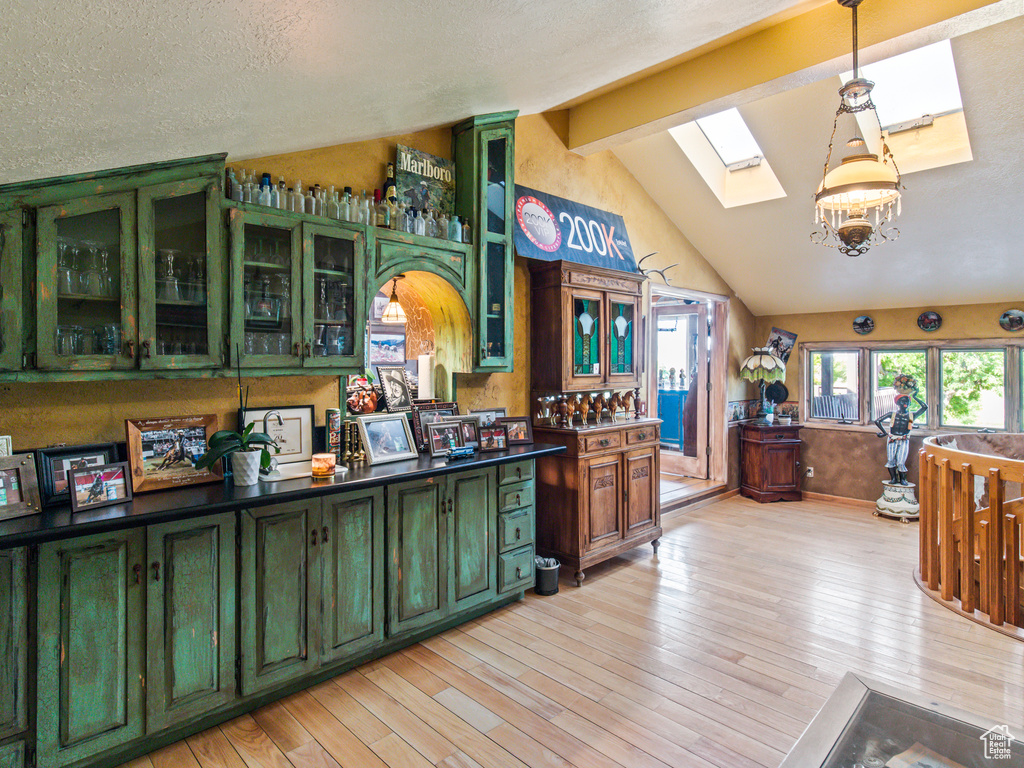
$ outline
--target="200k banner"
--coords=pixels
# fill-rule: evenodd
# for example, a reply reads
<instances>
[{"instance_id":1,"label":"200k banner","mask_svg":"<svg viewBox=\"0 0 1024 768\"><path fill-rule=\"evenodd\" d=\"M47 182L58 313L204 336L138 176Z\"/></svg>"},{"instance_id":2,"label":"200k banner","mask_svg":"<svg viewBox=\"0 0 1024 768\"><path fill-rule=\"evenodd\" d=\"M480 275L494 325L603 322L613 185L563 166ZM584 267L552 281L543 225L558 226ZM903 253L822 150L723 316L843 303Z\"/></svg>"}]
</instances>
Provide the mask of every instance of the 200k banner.
<instances>
[{"instance_id":1,"label":"200k banner","mask_svg":"<svg viewBox=\"0 0 1024 768\"><path fill-rule=\"evenodd\" d=\"M525 187L516 185L514 241L517 252L524 257L548 261L563 260L630 272L638 272L631 245L621 216Z\"/></svg>"}]
</instances>

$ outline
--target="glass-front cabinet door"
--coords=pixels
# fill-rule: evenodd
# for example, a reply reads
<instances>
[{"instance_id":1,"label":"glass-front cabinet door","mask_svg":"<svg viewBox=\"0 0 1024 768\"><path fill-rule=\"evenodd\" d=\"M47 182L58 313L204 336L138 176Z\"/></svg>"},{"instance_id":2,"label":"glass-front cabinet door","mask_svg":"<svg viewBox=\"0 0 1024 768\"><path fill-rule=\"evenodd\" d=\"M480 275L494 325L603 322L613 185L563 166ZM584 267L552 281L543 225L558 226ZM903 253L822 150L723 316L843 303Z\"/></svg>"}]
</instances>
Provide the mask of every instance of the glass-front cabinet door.
<instances>
[{"instance_id":1,"label":"glass-front cabinet door","mask_svg":"<svg viewBox=\"0 0 1024 768\"><path fill-rule=\"evenodd\" d=\"M213 180L201 178L145 188L139 191L139 270L140 300L139 309L140 339L139 364L142 369L178 369L219 367L223 362L221 313L225 274L220 238L219 213L219 185Z\"/></svg>"},{"instance_id":2,"label":"glass-front cabinet door","mask_svg":"<svg viewBox=\"0 0 1024 768\"><path fill-rule=\"evenodd\" d=\"M624 386L638 386L639 376L637 368L639 297L609 293L606 298L607 314L607 344L608 354L606 375L605 379L609 385Z\"/></svg>"},{"instance_id":3,"label":"glass-front cabinet door","mask_svg":"<svg viewBox=\"0 0 1024 768\"><path fill-rule=\"evenodd\" d=\"M480 135L483 160L480 167L483 174L480 184L481 199L479 203L483 215L480 236L481 268L478 332L480 336L479 364L481 368L497 368L510 369L513 361L513 315L511 308L513 277L511 214L514 203L514 192L511 144L512 140L512 128L485 129Z\"/></svg>"},{"instance_id":4,"label":"glass-front cabinet door","mask_svg":"<svg viewBox=\"0 0 1024 768\"><path fill-rule=\"evenodd\" d=\"M22 212L20 208L10 211L0 213L0 370L17 370L21 368L22 320Z\"/></svg>"},{"instance_id":5,"label":"glass-front cabinet door","mask_svg":"<svg viewBox=\"0 0 1024 768\"><path fill-rule=\"evenodd\" d=\"M229 216L231 241L231 347L228 358L233 362L237 359L243 367L283 368L300 366L301 362L303 334L302 325L302 222L286 217L231 208Z\"/></svg>"},{"instance_id":6,"label":"glass-front cabinet door","mask_svg":"<svg viewBox=\"0 0 1024 768\"><path fill-rule=\"evenodd\" d=\"M570 292L567 310L570 314L569 320L572 330L568 340L571 345L567 359L571 362L566 381L568 386L600 386L604 381L603 376L604 308L603 293L577 289Z\"/></svg>"},{"instance_id":7,"label":"glass-front cabinet door","mask_svg":"<svg viewBox=\"0 0 1024 768\"><path fill-rule=\"evenodd\" d=\"M363 285L365 264L365 236L360 232L306 222L303 231L303 253L304 265L303 300L305 337L303 343L303 363L305 367L320 368L361 365L355 361L362 358L366 317L361 317L360 302L356 302L356 285Z\"/></svg>"},{"instance_id":8,"label":"glass-front cabinet door","mask_svg":"<svg viewBox=\"0 0 1024 768\"><path fill-rule=\"evenodd\" d=\"M136 309L135 192L124 192L79 199L37 210L37 365L44 370L113 370L134 368L138 335Z\"/></svg>"}]
</instances>

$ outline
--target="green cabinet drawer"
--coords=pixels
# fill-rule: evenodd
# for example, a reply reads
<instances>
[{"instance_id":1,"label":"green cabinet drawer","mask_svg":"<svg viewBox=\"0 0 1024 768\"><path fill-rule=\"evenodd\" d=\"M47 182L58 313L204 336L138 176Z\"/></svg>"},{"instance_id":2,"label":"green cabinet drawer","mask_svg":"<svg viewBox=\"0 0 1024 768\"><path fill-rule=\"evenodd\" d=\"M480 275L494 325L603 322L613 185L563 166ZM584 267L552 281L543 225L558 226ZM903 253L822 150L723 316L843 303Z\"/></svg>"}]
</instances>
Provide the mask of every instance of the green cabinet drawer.
<instances>
[{"instance_id":1,"label":"green cabinet drawer","mask_svg":"<svg viewBox=\"0 0 1024 768\"><path fill-rule=\"evenodd\" d=\"M532 507L501 514L499 518L498 543L500 553L508 550L534 543L534 512Z\"/></svg>"},{"instance_id":2,"label":"green cabinet drawer","mask_svg":"<svg viewBox=\"0 0 1024 768\"><path fill-rule=\"evenodd\" d=\"M498 479L499 485L505 485L524 481L531 480L535 477L535 466L533 460L498 465Z\"/></svg>"},{"instance_id":3,"label":"green cabinet drawer","mask_svg":"<svg viewBox=\"0 0 1024 768\"><path fill-rule=\"evenodd\" d=\"M499 593L506 593L512 591L525 589L534 583L534 548L532 544L506 553L500 554L498 566L499 576Z\"/></svg>"},{"instance_id":4,"label":"green cabinet drawer","mask_svg":"<svg viewBox=\"0 0 1024 768\"><path fill-rule=\"evenodd\" d=\"M24 768L25 764L25 756L24 741L18 741L0 746L0 768Z\"/></svg>"},{"instance_id":5,"label":"green cabinet drawer","mask_svg":"<svg viewBox=\"0 0 1024 768\"><path fill-rule=\"evenodd\" d=\"M534 503L535 491L533 481L500 488L498 496L498 512L504 512L527 507L532 507Z\"/></svg>"}]
</instances>

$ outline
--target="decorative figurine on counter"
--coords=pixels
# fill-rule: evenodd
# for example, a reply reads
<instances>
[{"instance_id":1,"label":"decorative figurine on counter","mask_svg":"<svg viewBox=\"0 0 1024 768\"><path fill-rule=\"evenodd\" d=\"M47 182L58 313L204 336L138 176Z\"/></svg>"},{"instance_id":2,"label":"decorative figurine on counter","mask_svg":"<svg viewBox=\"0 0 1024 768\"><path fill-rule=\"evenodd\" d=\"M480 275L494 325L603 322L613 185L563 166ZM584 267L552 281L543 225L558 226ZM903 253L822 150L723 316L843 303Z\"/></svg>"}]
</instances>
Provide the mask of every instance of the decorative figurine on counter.
<instances>
[{"instance_id":1,"label":"decorative figurine on counter","mask_svg":"<svg viewBox=\"0 0 1024 768\"><path fill-rule=\"evenodd\" d=\"M634 405L634 399L635 397L633 391L627 390L622 397L623 408L624 414L624 418L629 418L633 415Z\"/></svg>"},{"instance_id":2,"label":"decorative figurine on counter","mask_svg":"<svg viewBox=\"0 0 1024 768\"><path fill-rule=\"evenodd\" d=\"M622 407L622 398L618 392L614 392L608 402L608 409L610 413L610 418L613 423L616 419L616 414Z\"/></svg>"},{"instance_id":3,"label":"decorative figurine on counter","mask_svg":"<svg viewBox=\"0 0 1024 768\"><path fill-rule=\"evenodd\" d=\"M886 454L887 458L885 466L889 470L890 480L883 482L883 496L877 500L874 514L897 519L905 523L919 518L919 505L914 494L914 483L908 483L906 462L909 454L909 437L914 421L927 411L927 404L918 396L918 385L914 378L905 374L896 375L893 386L897 393L895 401L897 410L886 413L873 421L879 429L878 436L887 438ZM920 407L914 412L910 413L911 396ZM885 421L891 421L887 432Z\"/></svg>"},{"instance_id":4,"label":"decorative figurine on counter","mask_svg":"<svg viewBox=\"0 0 1024 768\"><path fill-rule=\"evenodd\" d=\"M602 392L592 399L591 406L591 410L595 415L595 419L597 423L601 422L606 405L606 401L605 394Z\"/></svg>"},{"instance_id":5,"label":"decorative figurine on counter","mask_svg":"<svg viewBox=\"0 0 1024 768\"><path fill-rule=\"evenodd\" d=\"M591 396L589 393L585 393L581 396L578 410L583 424L586 425L588 421L591 405Z\"/></svg>"},{"instance_id":6,"label":"decorative figurine on counter","mask_svg":"<svg viewBox=\"0 0 1024 768\"><path fill-rule=\"evenodd\" d=\"M567 425L572 426L574 419L580 408L580 394L571 394L566 397L567 411Z\"/></svg>"}]
</instances>

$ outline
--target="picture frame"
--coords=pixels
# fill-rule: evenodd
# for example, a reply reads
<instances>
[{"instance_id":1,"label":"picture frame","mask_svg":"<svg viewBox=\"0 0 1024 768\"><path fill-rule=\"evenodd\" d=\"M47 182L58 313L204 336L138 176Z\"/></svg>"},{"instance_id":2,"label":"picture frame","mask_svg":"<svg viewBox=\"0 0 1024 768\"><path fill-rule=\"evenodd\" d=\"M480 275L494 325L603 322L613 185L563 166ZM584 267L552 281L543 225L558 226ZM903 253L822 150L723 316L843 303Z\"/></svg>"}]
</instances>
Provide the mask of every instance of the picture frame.
<instances>
[{"instance_id":1,"label":"picture frame","mask_svg":"<svg viewBox=\"0 0 1024 768\"><path fill-rule=\"evenodd\" d=\"M506 450L508 446L508 442L507 429L506 425L497 423L489 426L481 426L479 431L480 437L480 441L479 452L490 452Z\"/></svg>"},{"instance_id":2,"label":"picture frame","mask_svg":"<svg viewBox=\"0 0 1024 768\"><path fill-rule=\"evenodd\" d=\"M407 412L411 410L413 404L411 392L412 387L409 381L405 367L396 365L388 366L382 365L377 367L377 377L382 390L386 406L389 413Z\"/></svg>"},{"instance_id":3,"label":"picture frame","mask_svg":"<svg viewBox=\"0 0 1024 768\"><path fill-rule=\"evenodd\" d=\"M206 451L208 441L217 429L217 417L212 414L142 419L129 419L125 422L128 459L132 480L133 494L168 488L180 487L217 481L223 478L222 463L215 463L213 467L199 470L193 464Z\"/></svg>"},{"instance_id":4,"label":"picture frame","mask_svg":"<svg viewBox=\"0 0 1024 768\"><path fill-rule=\"evenodd\" d=\"M506 426L508 445L521 445L532 444L534 440L531 421L527 416L515 417L504 417L499 419L496 423Z\"/></svg>"},{"instance_id":5,"label":"picture frame","mask_svg":"<svg viewBox=\"0 0 1024 768\"><path fill-rule=\"evenodd\" d=\"M474 415L456 415L445 419L446 422L453 423L459 423L461 427L463 441L463 445L477 449L479 448L479 435L480 421L478 416Z\"/></svg>"},{"instance_id":6,"label":"picture frame","mask_svg":"<svg viewBox=\"0 0 1024 768\"><path fill-rule=\"evenodd\" d=\"M34 453L25 453L0 457L0 520L36 514L41 511L41 506Z\"/></svg>"},{"instance_id":7,"label":"picture frame","mask_svg":"<svg viewBox=\"0 0 1024 768\"><path fill-rule=\"evenodd\" d=\"M416 444L419 450L427 451L426 435L422 425L432 423L459 415L458 405L454 402L435 402L433 403L414 403L411 410L412 424ZM440 416L429 416L424 418L423 413L440 412Z\"/></svg>"},{"instance_id":8,"label":"picture frame","mask_svg":"<svg viewBox=\"0 0 1024 768\"><path fill-rule=\"evenodd\" d=\"M297 405L256 408L244 408L239 411L239 432L243 430L251 423L256 423L254 431L263 432L263 423L266 416L275 412L280 414L282 423L278 424L274 418L268 421L268 433L277 443L280 451L272 454L278 465L312 461L313 449L313 434L315 427L314 405Z\"/></svg>"},{"instance_id":9,"label":"picture frame","mask_svg":"<svg viewBox=\"0 0 1024 768\"><path fill-rule=\"evenodd\" d=\"M456 447L464 447L461 424L459 422L443 421L427 425L427 437L429 450L431 458L446 457L450 449Z\"/></svg>"},{"instance_id":10,"label":"picture frame","mask_svg":"<svg viewBox=\"0 0 1024 768\"><path fill-rule=\"evenodd\" d=\"M791 354L795 345L797 338L797 334L773 327L771 328L766 347L784 363L788 363Z\"/></svg>"},{"instance_id":11,"label":"picture frame","mask_svg":"<svg viewBox=\"0 0 1024 768\"><path fill-rule=\"evenodd\" d=\"M492 426L496 423L498 419L507 416L507 408L503 407L496 407L487 409L470 409L470 414L480 416L480 423L481 427Z\"/></svg>"},{"instance_id":12,"label":"picture frame","mask_svg":"<svg viewBox=\"0 0 1024 768\"><path fill-rule=\"evenodd\" d=\"M61 503L67 503L70 499L70 475L72 470L82 470L98 466L116 463L118 458L116 445L111 442L77 446L57 446L40 449L36 452L37 474L42 505L46 507Z\"/></svg>"},{"instance_id":13,"label":"picture frame","mask_svg":"<svg viewBox=\"0 0 1024 768\"><path fill-rule=\"evenodd\" d=\"M10 457L13 453L12 440L11 436L0 436L0 457Z\"/></svg>"},{"instance_id":14,"label":"picture frame","mask_svg":"<svg viewBox=\"0 0 1024 768\"><path fill-rule=\"evenodd\" d=\"M103 465L71 470L69 480L69 491L72 513L132 501L132 484L130 480L131 474L128 462L116 462Z\"/></svg>"},{"instance_id":15,"label":"picture frame","mask_svg":"<svg viewBox=\"0 0 1024 768\"><path fill-rule=\"evenodd\" d=\"M372 465L408 459L414 459L419 457L415 439L407 417L404 413L383 413L356 417L357 426L368 464Z\"/></svg>"}]
</instances>

